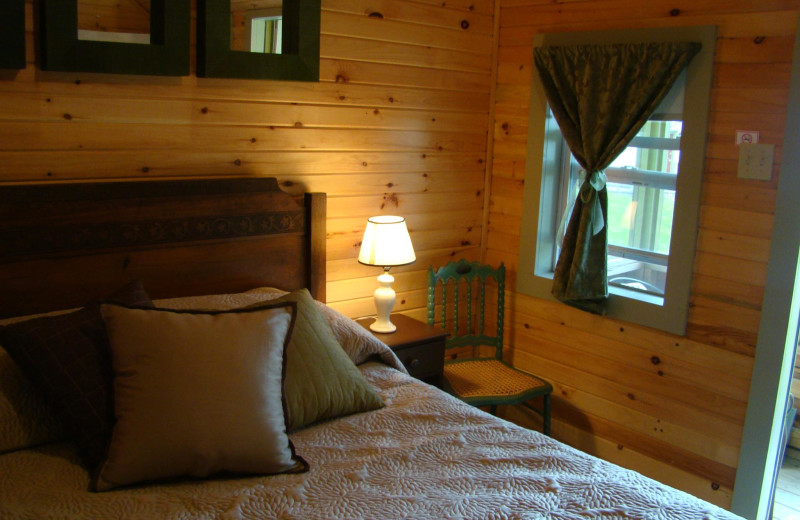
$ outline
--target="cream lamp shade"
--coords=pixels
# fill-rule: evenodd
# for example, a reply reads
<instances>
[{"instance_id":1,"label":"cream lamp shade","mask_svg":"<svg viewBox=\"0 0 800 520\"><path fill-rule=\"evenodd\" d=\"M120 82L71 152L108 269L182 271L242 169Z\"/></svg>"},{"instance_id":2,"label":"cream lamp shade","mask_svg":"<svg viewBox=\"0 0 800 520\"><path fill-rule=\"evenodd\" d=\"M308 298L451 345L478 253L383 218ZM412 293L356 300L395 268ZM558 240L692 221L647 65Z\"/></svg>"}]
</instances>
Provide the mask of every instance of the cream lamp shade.
<instances>
[{"instance_id":1,"label":"cream lamp shade","mask_svg":"<svg viewBox=\"0 0 800 520\"><path fill-rule=\"evenodd\" d=\"M416 259L412 244L404 218L397 216L375 216L368 219L361 246L358 261L363 264L383 267L385 272L378 277L379 286L375 291L374 295L377 314L376 321L370 325L371 330L381 333L390 333L396 331L396 326L390 322L390 315L396 296L391 286L394 279L389 273L390 267L412 264Z\"/></svg>"}]
</instances>

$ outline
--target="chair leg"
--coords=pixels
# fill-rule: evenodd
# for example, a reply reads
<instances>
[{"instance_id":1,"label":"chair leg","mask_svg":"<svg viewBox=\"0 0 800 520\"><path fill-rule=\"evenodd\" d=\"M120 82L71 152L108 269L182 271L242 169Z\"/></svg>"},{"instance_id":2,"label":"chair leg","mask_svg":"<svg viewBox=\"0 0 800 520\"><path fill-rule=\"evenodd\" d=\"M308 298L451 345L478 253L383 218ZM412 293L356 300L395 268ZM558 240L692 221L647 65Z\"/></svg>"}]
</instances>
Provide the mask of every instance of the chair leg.
<instances>
[{"instance_id":1,"label":"chair leg","mask_svg":"<svg viewBox=\"0 0 800 520\"><path fill-rule=\"evenodd\" d=\"M551 405L550 398L550 394L545 394L543 397L543 414L542 412L543 420L543 432L546 436L550 436L551 425L550 412Z\"/></svg>"}]
</instances>

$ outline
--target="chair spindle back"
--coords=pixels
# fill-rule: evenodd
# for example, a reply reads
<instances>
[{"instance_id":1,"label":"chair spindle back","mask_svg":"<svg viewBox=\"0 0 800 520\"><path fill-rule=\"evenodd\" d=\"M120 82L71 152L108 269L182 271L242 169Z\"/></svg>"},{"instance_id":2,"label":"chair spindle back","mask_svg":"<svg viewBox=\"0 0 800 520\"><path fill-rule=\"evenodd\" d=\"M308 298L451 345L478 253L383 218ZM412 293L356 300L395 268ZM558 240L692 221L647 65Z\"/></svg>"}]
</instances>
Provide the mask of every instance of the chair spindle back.
<instances>
[{"instance_id":1,"label":"chair spindle back","mask_svg":"<svg viewBox=\"0 0 800 520\"><path fill-rule=\"evenodd\" d=\"M471 262L463 259L457 262L451 262L437 270L430 267L428 271L428 325L435 325L436 293L440 293L441 317L441 329L447 330L449 304L448 299L448 286L452 285L453 291L452 314L452 328L447 343L447 349L465 346L487 346L495 348L495 359L502 360L504 312L505 268L502 263L498 268L476 262ZM497 285L497 312L496 329L493 334L486 334L486 286L492 279ZM466 328L463 332L459 325L460 318L459 305L461 300L460 292L462 284L466 289ZM477 286L478 294L477 324L473 328L473 319L475 315L473 311L473 286Z\"/></svg>"}]
</instances>

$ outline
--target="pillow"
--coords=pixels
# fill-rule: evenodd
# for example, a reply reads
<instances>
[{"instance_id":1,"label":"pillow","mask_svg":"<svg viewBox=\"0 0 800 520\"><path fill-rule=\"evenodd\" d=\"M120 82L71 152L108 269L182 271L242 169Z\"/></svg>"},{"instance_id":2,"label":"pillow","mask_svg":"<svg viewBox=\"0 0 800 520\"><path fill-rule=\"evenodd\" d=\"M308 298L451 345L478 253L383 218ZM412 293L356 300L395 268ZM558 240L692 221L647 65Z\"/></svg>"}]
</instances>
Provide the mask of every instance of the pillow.
<instances>
[{"instance_id":1,"label":"pillow","mask_svg":"<svg viewBox=\"0 0 800 520\"><path fill-rule=\"evenodd\" d=\"M287 402L287 425L289 432L316 422L345 415L377 409L384 405L378 393L374 390L344 351L334 335L327 320L319 310L308 290L302 289L273 300L273 302L293 302L297 304L298 315L287 353L287 372L284 389Z\"/></svg>"},{"instance_id":2,"label":"pillow","mask_svg":"<svg viewBox=\"0 0 800 520\"><path fill-rule=\"evenodd\" d=\"M346 353L356 365L360 364L376 356L386 364L403 372L407 371L392 350L363 327L345 315L321 302L314 301L318 308L328 320L334 336ZM269 287L260 287L244 292L238 293L176 298L155 301L156 307L174 309L209 309L220 310L256 306L264 302L273 300L289 292Z\"/></svg>"},{"instance_id":3,"label":"pillow","mask_svg":"<svg viewBox=\"0 0 800 520\"><path fill-rule=\"evenodd\" d=\"M4 349L0 348L0 454L65 439L65 435L61 424L52 408L20 370Z\"/></svg>"},{"instance_id":4,"label":"pillow","mask_svg":"<svg viewBox=\"0 0 800 520\"><path fill-rule=\"evenodd\" d=\"M100 307L109 333L113 369L116 422L113 429L107 460L101 466L95 484L95 490L103 491L124 485L170 477L185 476L204 477L222 471L265 474L306 471L308 464L295 454L285 430L285 414L282 387L285 370L285 352L295 319L296 305L286 302L246 310L202 312L131 308L110 304Z\"/></svg>"},{"instance_id":5,"label":"pillow","mask_svg":"<svg viewBox=\"0 0 800 520\"><path fill-rule=\"evenodd\" d=\"M356 365L361 364L372 358L376 357L386 364L406 374L407 370L397 356L386 344L379 340L366 329L342 313L320 302L317 302L319 308L328 321L334 334L347 354Z\"/></svg>"},{"instance_id":6,"label":"pillow","mask_svg":"<svg viewBox=\"0 0 800 520\"><path fill-rule=\"evenodd\" d=\"M77 443L80 456L87 466L94 467L103 459L113 423L113 404L111 392L111 369L108 351L108 340L97 301L77 311L66 314L40 317L11 324L0 329L0 342L25 375L40 392L60 418L68 435ZM108 300L126 304L144 306L152 304L140 282L136 281L128 284L112 296Z\"/></svg>"}]
</instances>

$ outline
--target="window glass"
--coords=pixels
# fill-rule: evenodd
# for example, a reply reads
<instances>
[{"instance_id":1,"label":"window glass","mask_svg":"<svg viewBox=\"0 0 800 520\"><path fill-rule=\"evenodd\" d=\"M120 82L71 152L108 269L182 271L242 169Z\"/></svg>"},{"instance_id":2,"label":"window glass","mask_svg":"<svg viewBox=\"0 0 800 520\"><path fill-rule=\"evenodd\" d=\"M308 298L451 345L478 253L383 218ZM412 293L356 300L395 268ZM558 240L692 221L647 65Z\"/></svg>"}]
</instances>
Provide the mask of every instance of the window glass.
<instances>
[{"instance_id":1,"label":"window glass","mask_svg":"<svg viewBox=\"0 0 800 520\"><path fill-rule=\"evenodd\" d=\"M672 232L682 124L680 120L649 120L631 143L612 163L605 171L608 178L608 239L609 243L608 274L610 284L660 296L665 293L669 249ZM565 216L558 230L558 244L565 233L565 224L581 183L581 169L564 142L561 147L566 152L562 158L562 177L566 186L562 187L560 205ZM682 83L675 87L682 90ZM554 266L558 253L554 257Z\"/></svg>"}]
</instances>

